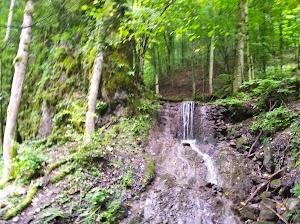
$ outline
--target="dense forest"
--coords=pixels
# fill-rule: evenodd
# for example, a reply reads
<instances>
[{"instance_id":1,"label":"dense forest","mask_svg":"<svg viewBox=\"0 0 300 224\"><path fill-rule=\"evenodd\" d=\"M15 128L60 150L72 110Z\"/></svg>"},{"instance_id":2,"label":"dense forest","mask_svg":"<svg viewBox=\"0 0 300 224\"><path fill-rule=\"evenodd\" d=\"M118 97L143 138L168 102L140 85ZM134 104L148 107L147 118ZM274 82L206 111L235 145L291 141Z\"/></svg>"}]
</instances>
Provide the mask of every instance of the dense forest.
<instances>
[{"instance_id":1,"label":"dense forest","mask_svg":"<svg viewBox=\"0 0 300 224\"><path fill-rule=\"evenodd\" d=\"M300 3L296 0L56 0L1 0L0 6L0 223L209 223L278 223L300 223Z\"/></svg>"}]
</instances>

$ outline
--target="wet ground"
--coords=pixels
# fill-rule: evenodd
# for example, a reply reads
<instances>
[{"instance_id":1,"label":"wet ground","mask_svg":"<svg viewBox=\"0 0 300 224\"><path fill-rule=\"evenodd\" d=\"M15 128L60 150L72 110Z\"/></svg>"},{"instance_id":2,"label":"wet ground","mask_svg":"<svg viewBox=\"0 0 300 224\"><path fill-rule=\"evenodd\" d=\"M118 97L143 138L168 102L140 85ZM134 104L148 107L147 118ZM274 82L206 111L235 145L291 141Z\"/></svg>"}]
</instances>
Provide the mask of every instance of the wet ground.
<instances>
[{"instance_id":1,"label":"wet ground","mask_svg":"<svg viewBox=\"0 0 300 224\"><path fill-rule=\"evenodd\" d=\"M204 114L210 110L209 106L204 106L198 105L195 111L202 111L196 115L203 118L195 118L205 126L200 128L204 133L200 140L196 141L189 141L182 145L180 138L180 109L179 104L165 104L162 108L158 116L159 126L152 132L151 140L147 149L153 156L157 162L156 167L157 172L156 177L152 184L147 191L143 193L139 199L131 202L131 207L128 217L121 223L148 223L155 224L162 223L209 224L216 223L229 224L241 223L238 217L234 213L231 208L231 201L225 195L227 184L223 186L223 182L230 182L232 186L235 185L231 180L223 179L223 176L229 179L234 178L232 174L221 175L220 169L224 165L220 156L222 153L217 144L214 144L208 140L204 144L203 137L207 136L209 140L215 135L214 128L210 127L211 123L202 119L208 119ZM240 175L244 175L243 170L240 170ZM228 168L233 164L225 164ZM201 124L196 122L194 125L198 126ZM224 146L221 151L224 153Z\"/></svg>"}]
</instances>

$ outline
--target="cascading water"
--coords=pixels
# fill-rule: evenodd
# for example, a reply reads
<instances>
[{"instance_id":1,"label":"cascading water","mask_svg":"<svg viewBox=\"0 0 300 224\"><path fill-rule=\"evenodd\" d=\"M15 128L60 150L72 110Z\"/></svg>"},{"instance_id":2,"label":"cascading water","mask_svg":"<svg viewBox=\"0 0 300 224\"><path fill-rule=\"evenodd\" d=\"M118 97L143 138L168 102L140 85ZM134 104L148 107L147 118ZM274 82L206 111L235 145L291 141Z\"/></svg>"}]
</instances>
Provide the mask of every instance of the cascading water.
<instances>
[{"instance_id":1,"label":"cascading water","mask_svg":"<svg viewBox=\"0 0 300 224\"><path fill-rule=\"evenodd\" d=\"M193 138L193 122L194 116L193 118L194 112L194 107L195 105L193 101L185 101L187 102L183 102L181 106L182 117L183 125L183 140L192 140Z\"/></svg>"},{"instance_id":2,"label":"cascading water","mask_svg":"<svg viewBox=\"0 0 300 224\"><path fill-rule=\"evenodd\" d=\"M182 103L181 108L183 127L183 141L181 141L185 144L188 143L193 151L194 151L199 155L201 156L207 169L207 181L213 184L220 186L222 185L222 182L220 177L211 157L207 154L201 151L193 135L193 127L194 117L195 103L192 101L187 101ZM203 147L208 147L208 145L203 145Z\"/></svg>"}]
</instances>

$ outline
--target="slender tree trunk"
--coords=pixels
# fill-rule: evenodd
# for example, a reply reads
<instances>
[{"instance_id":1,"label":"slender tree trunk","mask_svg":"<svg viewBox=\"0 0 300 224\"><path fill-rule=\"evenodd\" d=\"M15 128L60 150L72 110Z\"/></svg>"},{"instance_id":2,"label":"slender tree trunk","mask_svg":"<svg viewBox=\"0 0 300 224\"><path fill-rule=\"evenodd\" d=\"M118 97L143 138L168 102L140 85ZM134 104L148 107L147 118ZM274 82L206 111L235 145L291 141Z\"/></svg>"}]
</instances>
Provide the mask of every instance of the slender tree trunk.
<instances>
[{"instance_id":1,"label":"slender tree trunk","mask_svg":"<svg viewBox=\"0 0 300 224\"><path fill-rule=\"evenodd\" d=\"M29 47L31 40L31 34L32 16L33 12L34 4L33 0L28 0L25 7L23 22L18 52L14 62L15 66L15 70L12 83L11 94L7 111L7 115L3 146L3 158L4 162L3 175L3 181L5 182L10 178L12 170L12 163L14 155L13 148L13 144L15 136L17 119L18 112L21 99L23 83L27 67L29 51Z\"/></svg>"},{"instance_id":2,"label":"slender tree trunk","mask_svg":"<svg viewBox=\"0 0 300 224\"><path fill-rule=\"evenodd\" d=\"M13 13L16 1L17 0L11 0L11 1L8 17L7 23L7 27L5 36L4 41L5 43L9 40L11 29L13 18Z\"/></svg>"},{"instance_id":3,"label":"slender tree trunk","mask_svg":"<svg viewBox=\"0 0 300 224\"><path fill-rule=\"evenodd\" d=\"M280 15L279 30L279 36L280 34L279 41L279 45L280 61L280 70L282 74L283 70L283 28L282 19L282 15Z\"/></svg>"},{"instance_id":4,"label":"slender tree trunk","mask_svg":"<svg viewBox=\"0 0 300 224\"><path fill-rule=\"evenodd\" d=\"M246 17L247 9L248 5L247 0L239 0L239 18L237 36L236 51L237 49L235 62L234 77L233 88L233 92L237 92L243 81L244 73L244 67L245 48L246 28Z\"/></svg>"},{"instance_id":5,"label":"slender tree trunk","mask_svg":"<svg viewBox=\"0 0 300 224\"><path fill-rule=\"evenodd\" d=\"M192 60L192 98L195 99L196 97L196 84L195 69L195 61L194 56L195 58L194 51L194 43L192 43L193 54L192 54L193 56L191 60Z\"/></svg>"},{"instance_id":6,"label":"slender tree trunk","mask_svg":"<svg viewBox=\"0 0 300 224\"><path fill-rule=\"evenodd\" d=\"M155 80L155 92L158 96L159 92L159 75L158 60L157 47L156 45L152 47L152 59L153 69L154 67L153 71Z\"/></svg>"},{"instance_id":7,"label":"slender tree trunk","mask_svg":"<svg viewBox=\"0 0 300 224\"><path fill-rule=\"evenodd\" d=\"M184 67L185 65L185 47L184 42L184 38L182 35L181 40L181 67Z\"/></svg>"},{"instance_id":8,"label":"slender tree trunk","mask_svg":"<svg viewBox=\"0 0 300 224\"><path fill-rule=\"evenodd\" d=\"M2 64L2 59L0 56L0 89L1 93L0 106L0 113L1 125L0 123L1 144L3 147L3 142L4 128L4 124L3 107L3 81Z\"/></svg>"},{"instance_id":9,"label":"slender tree trunk","mask_svg":"<svg viewBox=\"0 0 300 224\"><path fill-rule=\"evenodd\" d=\"M215 47L214 38L215 40L214 33L211 38L210 49L210 54L209 71L209 94L212 95L213 93L213 78L214 62L214 51Z\"/></svg>"},{"instance_id":10,"label":"slender tree trunk","mask_svg":"<svg viewBox=\"0 0 300 224\"><path fill-rule=\"evenodd\" d=\"M298 43L298 55L297 59L298 69L300 69L300 40Z\"/></svg>"},{"instance_id":11,"label":"slender tree trunk","mask_svg":"<svg viewBox=\"0 0 300 224\"><path fill-rule=\"evenodd\" d=\"M92 136L94 132L95 128L95 115L97 99L98 94L99 90L99 85L100 85L103 63L103 56L102 52L99 47L98 52L98 53L95 59L92 77L90 85L90 89L88 99L88 110L86 114L85 131L85 141L86 143L90 143L92 139Z\"/></svg>"}]
</instances>

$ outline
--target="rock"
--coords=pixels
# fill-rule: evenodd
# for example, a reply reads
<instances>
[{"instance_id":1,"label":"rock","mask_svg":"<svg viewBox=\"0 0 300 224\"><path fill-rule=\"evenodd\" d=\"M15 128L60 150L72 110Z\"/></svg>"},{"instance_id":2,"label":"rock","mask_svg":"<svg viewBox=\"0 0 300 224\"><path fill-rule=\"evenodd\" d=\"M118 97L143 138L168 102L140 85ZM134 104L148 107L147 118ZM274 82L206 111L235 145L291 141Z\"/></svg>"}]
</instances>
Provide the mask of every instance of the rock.
<instances>
[{"instance_id":1,"label":"rock","mask_svg":"<svg viewBox=\"0 0 300 224\"><path fill-rule=\"evenodd\" d=\"M290 198L286 200L285 205L288 211L299 210L300 210L300 199L298 198Z\"/></svg>"},{"instance_id":2,"label":"rock","mask_svg":"<svg viewBox=\"0 0 300 224\"><path fill-rule=\"evenodd\" d=\"M271 173L273 169L274 165L273 163L272 152L270 147L267 146L263 148L264 154L263 164L267 171Z\"/></svg>"},{"instance_id":3,"label":"rock","mask_svg":"<svg viewBox=\"0 0 300 224\"><path fill-rule=\"evenodd\" d=\"M236 141L233 140L232 139L229 143L230 146L235 147L236 147Z\"/></svg>"},{"instance_id":4,"label":"rock","mask_svg":"<svg viewBox=\"0 0 300 224\"><path fill-rule=\"evenodd\" d=\"M38 135L43 138L47 137L51 134L52 128L52 123L51 112L48 106L46 101L44 100L41 107L41 118L39 126Z\"/></svg>"},{"instance_id":5,"label":"rock","mask_svg":"<svg viewBox=\"0 0 300 224\"><path fill-rule=\"evenodd\" d=\"M271 188L276 189L281 187L282 186L282 182L281 179L275 179L271 181L270 186Z\"/></svg>"},{"instance_id":6,"label":"rock","mask_svg":"<svg viewBox=\"0 0 300 224\"><path fill-rule=\"evenodd\" d=\"M19 217L17 216L13 218L12 221L14 222L18 222L19 221Z\"/></svg>"},{"instance_id":7,"label":"rock","mask_svg":"<svg viewBox=\"0 0 300 224\"><path fill-rule=\"evenodd\" d=\"M236 147L239 149L244 148L245 144L246 146L248 142L248 138L244 135L243 135L237 139L236 142Z\"/></svg>"},{"instance_id":8,"label":"rock","mask_svg":"<svg viewBox=\"0 0 300 224\"><path fill-rule=\"evenodd\" d=\"M283 186L288 188L291 189L294 187L296 181L299 177L299 171L296 169L291 170L289 173L288 173L283 176L282 180L282 184Z\"/></svg>"},{"instance_id":9,"label":"rock","mask_svg":"<svg viewBox=\"0 0 300 224\"><path fill-rule=\"evenodd\" d=\"M190 146L190 143L186 142L182 142L182 145L185 146Z\"/></svg>"},{"instance_id":10,"label":"rock","mask_svg":"<svg viewBox=\"0 0 300 224\"><path fill-rule=\"evenodd\" d=\"M265 207L265 205L264 204L268 205L271 208L275 210L276 210L276 204L273 202L269 200L266 200L266 199L262 201L263 203L260 203L260 210L259 219L262 221L276 221L278 219L277 217L269 208Z\"/></svg>"},{"instance_id":11,"label":"rock","mask_svg":"<svg viewBox=\"0 0 300 224\"><path fill-rule=\"evenodd\" d=\"M114 95L113 100L117 102L121 103L127 100L128 96L127 92L123 90L117 90Z\"/></svg>"},{"instance_id":12,"label":"rock","mask_svg":"<svg viewBox=\"0 0 300 224\"><path fill-rule=\"evenodd\" d=\"M271 192L266 191L262 193L261 194L261 198L266 199L271 197Z\"/></svg>"},{"instance_id":13,"label":"rock","mask_svg":"<svg viewBox=\"0 0 300 224\"><path fill-rule=\"evenodd\" d=\"M277 222L269 221L258 221L256 222L251 223L253 224L274 224Z\"/></svg>"},{"instance_id":14,"label":"rock","mask_svg":"<svg viewBox=\"0 0 300 224\"><path fill-rule=\"evenodd\" d=\"M259 212L257 204L251 205L250 205L243 207L240 211L240 215L245 219L257 220L259 213Z\"/></svg>"}]
</instances>

